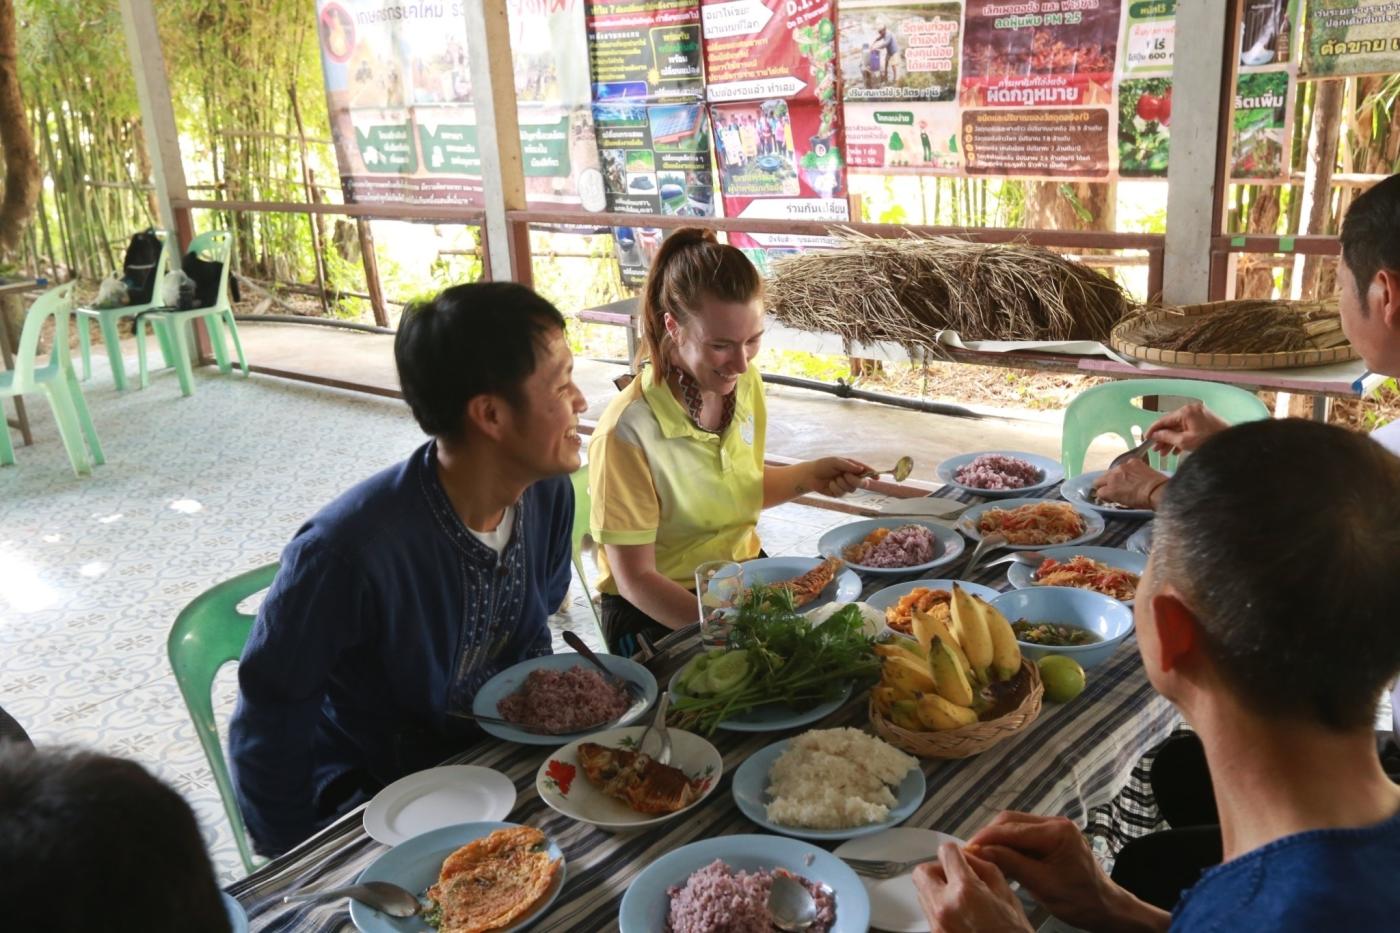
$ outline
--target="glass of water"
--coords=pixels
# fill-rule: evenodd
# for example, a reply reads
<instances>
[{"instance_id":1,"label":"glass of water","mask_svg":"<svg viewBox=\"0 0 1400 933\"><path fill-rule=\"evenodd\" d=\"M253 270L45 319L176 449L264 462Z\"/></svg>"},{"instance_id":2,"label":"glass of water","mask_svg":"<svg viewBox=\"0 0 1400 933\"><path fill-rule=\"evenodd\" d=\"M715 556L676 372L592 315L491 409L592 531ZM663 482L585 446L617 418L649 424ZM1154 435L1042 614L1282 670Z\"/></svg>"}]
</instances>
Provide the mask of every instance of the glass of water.
<instances>
[{"instance_id":1,"label":"glass of water","mask_svg":"<svg viewBox=\"0 0 1400 933\"><path fill-rule=\"evenodd\" d=\"M705 648L725 646L738 611L738 606L743 594L743 571L740 564L730 561L709 561L698 566L695 573L697 598L699 610L701 643Z\"/></svg>"}]
</instances>

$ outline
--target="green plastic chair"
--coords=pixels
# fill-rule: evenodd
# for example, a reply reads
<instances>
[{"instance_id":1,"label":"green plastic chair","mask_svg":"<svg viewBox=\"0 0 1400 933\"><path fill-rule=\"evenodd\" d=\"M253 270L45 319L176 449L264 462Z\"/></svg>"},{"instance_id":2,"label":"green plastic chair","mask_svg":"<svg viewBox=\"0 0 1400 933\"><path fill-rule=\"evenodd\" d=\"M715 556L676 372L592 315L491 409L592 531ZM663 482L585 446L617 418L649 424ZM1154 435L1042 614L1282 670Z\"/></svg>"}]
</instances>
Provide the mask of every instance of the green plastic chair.
<instances>
[{"instance_id":1,"label":"green plastic chair","mask_svg":"<svg viewBox=\"0 0 1400 933\"><path fill-rule=\"evenodd\" d=\"M160 230L154 230L163 243L155 269L152 301L110 308L81 307L76 309L76 322L82 362L82 380L87 381L91 376L91 340L87 318L98 320L108 356L115 387L120 391L125 390L127 383L124 361L119 342L119 321L125 317L131 317L157 306L155 296L165 275L171 270L172 258L176 247L175 238ZM165 333L160 333L160 340L162 352L167 366L172 365L172 351Z\"/></svg>"},{"instance_id":2,"label":"green plastic chair","mask_svg":"<svg viewBox=\"0 0 1400 933\"><path fill-rule=\"evenodd\" d=\"M240 658L255 617L237 609L240 602L270 586L280 566L274 562L218 584L195 598L178 616L167 639L167 651L171 666L218 788L245 868L251 873L256 867L256 860L238 804L217 730L213 711L212 688L215 675L222 666Z\"/></svg>"},{"instance_id":3,"label":"green plastic chair","mask_svg":"<svg viewBox=\"0 0 1400 933\"><path fill-rule=\"evenodd\" d=\"M572 532L572 559L574 568L578 576L600 632L602 632L601 618L590 587L582 558L583 541L590 531L591 500L589 493L589 475L587 462L571 476L575 499L575 511Z\"/></svg>"},{"instance_id":4,"label":"green plastic chair","mask_svg":"<svg viewBox=\"0 0 1400 933\"><path fill-rule=\"evenodd\" d=\"M231 338L245 378L249 372L230 302L228 285L233 256L233 238L230 231L222 230L207 232L198 236L191 242L189 251L207 260L223 263L216 301L212 306L181 311L157 308L140 314L136 317L136 334L141 388L148 386L145 328L148 322L162 340L169 345L183 396L192 395L192 373L190 361L189 341L192 322L198 318L205 321L219 368L225 374L231 373L231 364L224 338L225 330Z\"/></svg>"},{"instance_id":5,"label":"green plastic chair","mask_svg":"<svg viewBox=\"0 0 1400 933\"><path fill-rule=\"evenodd\" d=\"M79 476L90 475L94 464L102 465L105 458L72 364L69 342L69 325L72 313L75 283L69 283L49 290L36 299L26 315L19 342L13 370L0 372L0 398L29 394L38 391L45 395L53 411L61 438L75 474ZM37 366L38 346L42 329L50 317L54 320L53 343L47 363L41 367ZM7 422L0 422L0 464L11 465L16 462Z\"/></svg>"},{"instance_id":6,"label":"green plastic chair","mask_svg":"<svg viewBox=\"0 0 1400 933\"><path fill-rule=\"evenodd\" d=\"M1105 434L1116 434L1131 448L1140 442L1140 436L1165 412L1145 410L1136 402L1146 396L1185 398L1201 401L1215 414L1232 424L1269 418L1270 410L1253 394L1236 386L1200 381L1176 379L1129 379L1095 386L1079 394L1066 409L1063 423L1061 461L1067 477L1074 477L1083 472L1084 459L1089 446L1096 438ZM1161 469L1174 469L1177 455L1159 455L1154 451L1148 456L1152 466Z\"/></svg>"}]
</instances>

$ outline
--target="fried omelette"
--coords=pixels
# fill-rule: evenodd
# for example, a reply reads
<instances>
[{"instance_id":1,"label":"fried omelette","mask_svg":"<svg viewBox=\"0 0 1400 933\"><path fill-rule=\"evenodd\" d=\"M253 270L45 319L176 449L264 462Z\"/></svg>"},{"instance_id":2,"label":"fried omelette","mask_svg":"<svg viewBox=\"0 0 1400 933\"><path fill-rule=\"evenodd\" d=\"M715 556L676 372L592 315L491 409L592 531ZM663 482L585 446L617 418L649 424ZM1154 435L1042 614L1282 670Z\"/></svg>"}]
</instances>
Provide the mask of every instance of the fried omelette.
<instances>
[{"instance_id":1,"label":"fried omelette","mask_svg":"<svg viewBox=\"0 0 1400 933\"><path fill-rule=\"evenodd\" d=\"M588 779L605 793L626 803L635 811L645 814L666 814L682 810L700 797L704 782L691 779L680 769L659 763L647 755L623 748L612 748L585 741L578 747L578 758Z\"/></svg>"},{"instance_id":2,"label":"fried omelette","mask_svg":"<svg viewBox=\"0 0 1400 933\"><path fill-rule=\"evenodd\" d=\"M529 913L549 889L559 869L561 860L550 858L545 848L546 839L542 832L532 827L522 826L497 830L456 850L444 861L438 882L429 888L427 895L441 907L442 917L439 933L485 933L505 927Z\"/></svg>"}]
</instances>

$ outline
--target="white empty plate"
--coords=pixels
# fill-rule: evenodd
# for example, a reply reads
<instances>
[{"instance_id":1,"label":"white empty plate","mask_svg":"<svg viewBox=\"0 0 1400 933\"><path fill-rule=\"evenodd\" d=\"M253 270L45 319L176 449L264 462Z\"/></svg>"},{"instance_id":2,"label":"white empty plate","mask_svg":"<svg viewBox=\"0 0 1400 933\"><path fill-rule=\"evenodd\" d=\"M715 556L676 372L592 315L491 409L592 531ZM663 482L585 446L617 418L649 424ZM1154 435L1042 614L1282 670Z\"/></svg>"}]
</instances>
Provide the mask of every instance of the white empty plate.
<instances>
[{"instance_id":1,"label":"white empty plate","mask_svg":"<svg viewBox=\"0 0 1400 933\"><path fill-rule=\"evenodd\" d=\"M871 904L871 925L873 929L895 933L925 933L929 928L914 887L911 870L899 876L884 880L858 875L868 892ZM903 861L926 856L931 860L936 859L940 844L947 842L963 845L963 840L947 834L921 828L897 827L880 833L851 839L832 851L839 858L855 858Z\"/></svg>"},{"instance_id":2,"label":"white empty plate","mask_svg":"<svg viewBox=\"0 0 1400 933\"><path fill-rule=\"evenodd\" d=\"M499 771L477 766L458 765L437 767L406 776L386 787L373 798L364 811L363 822L366 833L377 841L392 846L432 830L463 823L501 821L512 811L516 800L516 790L509 778Z\"/></svg>"}]
</instances>

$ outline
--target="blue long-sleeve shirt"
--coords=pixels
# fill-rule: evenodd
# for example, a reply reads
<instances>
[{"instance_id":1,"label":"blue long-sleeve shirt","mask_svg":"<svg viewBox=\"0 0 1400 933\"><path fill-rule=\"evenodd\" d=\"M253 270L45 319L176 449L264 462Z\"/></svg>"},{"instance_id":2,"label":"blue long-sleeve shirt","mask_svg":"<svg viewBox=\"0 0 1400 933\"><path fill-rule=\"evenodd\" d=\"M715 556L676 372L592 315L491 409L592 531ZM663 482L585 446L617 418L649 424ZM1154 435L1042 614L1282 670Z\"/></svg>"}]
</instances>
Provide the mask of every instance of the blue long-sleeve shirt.
<instances>
[{"instance_id":1,"label":"blue long-sleeve shirt","mask_svg":"<svg viewBox=\"0 0 1400 933\"><path fill-rule=\"evenodd\" d=\"M324 508L301 528L283 553L280 570L261 608L238 667L240 692L229 736L231 768L244 819L259 850L270 854L285 851L384 785L408 773L439 763L478 736L469 722L447 715L448 710L468 711L475 693L491 676L523 659L551 652L547 617L564 601L570 581L573 492L568 476L532 484L517 503L511 540L500 555L471 535L454 510L437 476L435 446L430 441L404 462L361 482Z\"/></svg>"}]
</instances>

